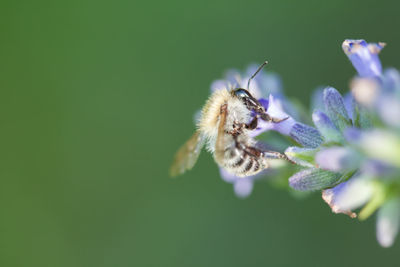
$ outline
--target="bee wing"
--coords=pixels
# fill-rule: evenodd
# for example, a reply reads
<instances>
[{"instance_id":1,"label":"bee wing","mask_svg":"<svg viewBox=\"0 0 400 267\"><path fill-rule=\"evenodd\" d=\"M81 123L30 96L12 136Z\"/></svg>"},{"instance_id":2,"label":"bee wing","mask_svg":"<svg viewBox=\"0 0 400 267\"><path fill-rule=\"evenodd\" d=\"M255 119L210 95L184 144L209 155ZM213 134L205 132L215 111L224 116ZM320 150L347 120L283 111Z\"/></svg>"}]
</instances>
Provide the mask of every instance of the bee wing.
<instances>
[{"instance_id":1,"label":"bee wing","mask_svg":"<svg viewBox=\"0 0 400 267\"><path fill-rule=\"evenodd\" d=\"M182 174L186 171L191 169L194 166L205 143L205 136L198 131L196 131L193 135L177 152L175 156L174 161L170 169L170 175L173 177Z\"/></svg>"}]
</instances>

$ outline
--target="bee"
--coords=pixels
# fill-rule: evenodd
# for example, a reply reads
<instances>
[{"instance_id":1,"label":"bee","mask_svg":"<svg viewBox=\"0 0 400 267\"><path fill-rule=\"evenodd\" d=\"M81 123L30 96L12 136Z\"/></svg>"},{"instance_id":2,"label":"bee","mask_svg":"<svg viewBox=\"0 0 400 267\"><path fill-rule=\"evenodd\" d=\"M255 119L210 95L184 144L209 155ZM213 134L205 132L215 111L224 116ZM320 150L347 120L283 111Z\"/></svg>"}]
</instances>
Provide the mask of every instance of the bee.
<instances>
[{"instance_id":1,"label":"bee","mask_svg":"<svg viewBox=\"0 0 400 267\"><path fill-rule=\"evenodd\" d=\"M273 123L278 123L288 119L288 117L281 119L271 117L266 111L263 105L256 99L252 95L249 91L250 82L267 63L266 60L248 80L247 89L239 88L229 90L217 90L210 96L201 112L201 116L197 125L197 130L193 135L178 151L175 156L174 161L170 169L170 176L176 176L182 173L193 168L204 145L213 155L214 159L219 166L225 169L229 172L239 177L244 177L254 175L269 167L268 163L269 159L283 159L291 162L286 155L279 152L267 150L261 143L249 136L250 131L256 129L259 119Z\"/></svg>"}]
</instances>

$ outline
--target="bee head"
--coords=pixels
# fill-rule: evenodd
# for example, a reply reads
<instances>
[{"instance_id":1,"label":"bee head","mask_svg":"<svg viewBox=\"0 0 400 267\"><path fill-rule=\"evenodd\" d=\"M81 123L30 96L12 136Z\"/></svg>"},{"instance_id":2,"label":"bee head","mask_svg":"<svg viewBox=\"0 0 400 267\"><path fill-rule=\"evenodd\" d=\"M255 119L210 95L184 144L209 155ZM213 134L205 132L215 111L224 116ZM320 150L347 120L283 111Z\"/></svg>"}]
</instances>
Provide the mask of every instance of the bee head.
<instances>
[{"instance_id":1,"label":"bee head","mask_svg":"<svg viewBox=\"0 0 400 267\"><path fill-rule=\"evenodd\" d=\"M259 101L258 101L252 96L248 90L241 88L237 88L232 91L232 96L236 97L242 101L246 106L249 110L255 111L257 113L261 113L259 114L265 113L265 108L261 105Z\"/></svg>"}]
</instances>

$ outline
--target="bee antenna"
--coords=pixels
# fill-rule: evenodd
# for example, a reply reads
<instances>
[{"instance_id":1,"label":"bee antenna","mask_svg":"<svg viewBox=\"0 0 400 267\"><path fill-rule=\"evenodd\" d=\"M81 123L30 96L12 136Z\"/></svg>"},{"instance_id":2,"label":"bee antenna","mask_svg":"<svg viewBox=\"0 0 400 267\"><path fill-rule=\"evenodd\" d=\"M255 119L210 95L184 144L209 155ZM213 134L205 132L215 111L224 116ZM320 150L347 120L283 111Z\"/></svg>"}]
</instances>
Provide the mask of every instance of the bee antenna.
<instances>
[{"instance_id":1,"label":"bee antenna","mask_svg":"<svg viewBox=\"0 0 400 267\"><path fill-rule=\"evenodd\" d=\"M250 83L253 78L259 73L264 66L268 64L268 61L265 61L264 63L260 65L254 74L249 78L247 86L247 90L249 90Z\"/></svg>"}]
</instances>

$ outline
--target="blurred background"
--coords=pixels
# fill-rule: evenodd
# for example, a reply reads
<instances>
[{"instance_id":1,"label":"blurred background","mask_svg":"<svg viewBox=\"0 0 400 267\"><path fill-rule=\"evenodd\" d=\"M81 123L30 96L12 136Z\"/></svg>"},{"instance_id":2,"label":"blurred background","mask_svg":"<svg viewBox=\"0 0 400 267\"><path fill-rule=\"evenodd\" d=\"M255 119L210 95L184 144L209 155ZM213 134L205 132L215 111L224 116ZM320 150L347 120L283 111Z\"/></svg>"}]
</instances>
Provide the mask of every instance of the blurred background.
<instances>
[{"instance_id":1,"label":"blurred background","mask_svg":"<svg viewBox=\"0 0 400 267\"><path fill-rule=\"evenodd\" d=\"M178 179L168 178L168 169L176 150L194 131L193 114L208 99L210 82L221 77L227 68L244 69L249 63L269 60L267 69L279 73L283 81L286 95L309 105L309 94L319 85L330 85L345 93L348 89L348 83L355 71L341 50L341 42L347 38L363 38L369 41L384 41L389 45L380 53L384 66L400 67L399 1L227 1L206 0L202 1L101 1L1 1L0 6L0 120L1 124L0 213L0 266L379 266L398 266L400 242L388 249L380 248L375 237L375 216L364 222L333 214L317 193L301 200L266 183L257 183L251 196L245 200L235 197L231 185L222 181L210 154L203 153L194 169Z\"/></svg>"}]
</instances>

